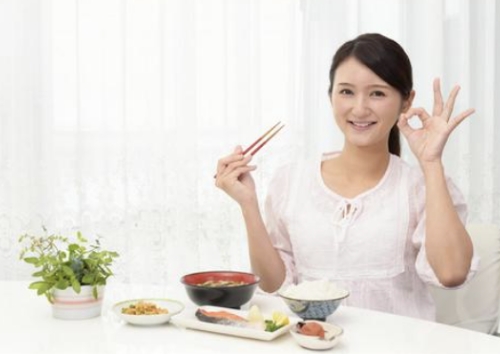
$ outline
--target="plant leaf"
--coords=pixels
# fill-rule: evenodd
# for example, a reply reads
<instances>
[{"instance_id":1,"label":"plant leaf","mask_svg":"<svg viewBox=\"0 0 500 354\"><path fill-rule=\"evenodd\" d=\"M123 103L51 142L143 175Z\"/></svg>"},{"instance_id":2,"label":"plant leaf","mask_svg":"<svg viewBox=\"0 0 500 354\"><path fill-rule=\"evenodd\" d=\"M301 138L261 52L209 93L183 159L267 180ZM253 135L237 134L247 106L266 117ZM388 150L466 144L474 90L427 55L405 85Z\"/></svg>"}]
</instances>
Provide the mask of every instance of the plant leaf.
<instances>
[{"instance_id":1,"label":"plant leaf","mask_svg":"<svg viewBox=\"0 0 500 354\"><path fill-rule=\"evenodd\" d=\"M34 282L29 285L29 289L38 289L42 287L44 285L48 283L41 281L37 281L39 282Z\"/></svg>"},{"instance_id":2,"label":"plant leaf","mask_svg":"<svg viewBox=\"0 0 500 354\"><path fill-rule=\"evenodd\" d=\"M24 261L27 263L32 264L37 264L39 261L39 259L35 257L27 257L25 259L24 257Z\"/></svg>"},{"instance_id":3,"label":"plant leaf","mask_svg":"<svg viewBox=\"0 0 500 354\"><path fill-rule=\"evenodd\" d=\"M37 291L37 295L41 295L46 293L48 290L52 288L52 284L45 282L37 282L30 284L30 289L36 289Z\"/></svg>"},{"instance_id":4,"label":"plant leaf","mask_svg":"<svg viewBox=\"0 0 500 354\"><path fill-rule=\"evenodd\" d=\"M43 270L39 271L38 271L32 274L33 277L43 277L41 276L45 275L45 271Z\"/></svg>"},{"instance_id":5,"label":"plant leaf","mask_svg":"<svg viewBox=\"0 0 500 354\"><path fill-rule=\"evenodd\" d=\"M67 265L63 265L62 268L63 273L68 276L70 277L74 277L75 275L72 269L68 266Z\"/></svg>"},{"instance_id":6,"label":"plant leaf","mask_svg":"<svg viewBox=\"0 0 500 354\"><path fill-rule=\"evenodd\" d=\"M55 285L56 288L62 290L64 290L68 288L69 287L69 283L68 281L64 279L60 279Z\"/></svg>"},{"instance_id":7,"label":"plant leaf","mask_svg":"<svg viewBox=\"0 0 500 354\"><path fill-rule=\"evenodd\" d=\"M68 250L71 252L73 252L79 249L81 247L77 244L71 244L68 246Z\"/></svg>"},{"instance_id":8,"label":"plant leaf","mask_svg":"<svg viewBox=\"0 0 500 354\"><path fill-rule=\"evenodd\" d=\"M71 282L73 290L77 293L80 293L81 290L81 286L77 279L73 278Z\"/></svg>"},{"instance_id":9,"label":"plant leaf","mask_svg":"<svg viewBox=\"0 0 500 354\"><path fill-rule=\"evenodd\" d=\"M95 275L93 274L86 274L82 279L82 283L87 284L93 284L95 279Z\"/></svg>"}]
</instances>

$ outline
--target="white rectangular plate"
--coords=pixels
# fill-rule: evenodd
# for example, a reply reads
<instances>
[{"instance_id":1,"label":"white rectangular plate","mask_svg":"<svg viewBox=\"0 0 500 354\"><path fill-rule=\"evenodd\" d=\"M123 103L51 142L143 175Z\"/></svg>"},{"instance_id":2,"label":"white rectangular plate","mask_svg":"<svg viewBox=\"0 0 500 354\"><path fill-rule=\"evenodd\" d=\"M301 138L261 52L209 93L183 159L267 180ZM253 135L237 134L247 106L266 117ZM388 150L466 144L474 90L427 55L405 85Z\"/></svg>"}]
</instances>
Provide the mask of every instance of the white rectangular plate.
<instances>
[{"instance_id":1,"label":"white rectangular plate","mask_svg":"<svg viewBox=\"0 0 500 354\"><path fill-rule=\"evenodd\" d=\"M262 329L257 329L217 324L200 321L195 315L195 310L188 309L170 320L171 322L181 327L229 335L266 341L270 341L288 332L295 323L294 319L290 318L290 324L287 325L273 332L268 332ZM204 306L199 307L208 311L226 311L240 316L246 318L248 312L244 311L212 306ZM270 319L272 316L264 314L263 315L265 319Z\"/></svg>"}]
</instances>

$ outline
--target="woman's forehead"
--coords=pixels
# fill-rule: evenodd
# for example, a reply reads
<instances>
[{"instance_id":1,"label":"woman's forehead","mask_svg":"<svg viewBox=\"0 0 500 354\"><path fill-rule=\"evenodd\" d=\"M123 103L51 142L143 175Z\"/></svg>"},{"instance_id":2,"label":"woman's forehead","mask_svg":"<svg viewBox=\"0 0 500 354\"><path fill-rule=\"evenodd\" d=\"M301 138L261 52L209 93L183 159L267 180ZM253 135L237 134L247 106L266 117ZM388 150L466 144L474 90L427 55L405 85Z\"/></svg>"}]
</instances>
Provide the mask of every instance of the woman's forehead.
<instances>
[{"instance_id":1,"label":"woman's forehead","mask_svg":"<svg viewBox=\"0 0 500 354\"><path fill-rule=\"evenodd\" d=\"M372 86L389 88L391 86L377 75L369 68L354 57L349 57L340 64L339 65L336 70L334 84L337 85L341 84L344 85L361 86L365 87Z\"/></svg>"}]
</instances>

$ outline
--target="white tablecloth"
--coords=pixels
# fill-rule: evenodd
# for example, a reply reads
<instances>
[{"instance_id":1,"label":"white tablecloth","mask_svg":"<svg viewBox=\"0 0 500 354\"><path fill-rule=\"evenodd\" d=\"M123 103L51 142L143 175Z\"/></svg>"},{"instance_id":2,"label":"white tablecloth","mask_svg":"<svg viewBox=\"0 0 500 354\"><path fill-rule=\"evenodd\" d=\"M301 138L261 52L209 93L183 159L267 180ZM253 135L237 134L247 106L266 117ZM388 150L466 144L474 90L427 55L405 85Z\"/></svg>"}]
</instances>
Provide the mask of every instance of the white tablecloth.
<instances>
[{"instance_id":1,"label":"white tablecloth","mask_svg":"<svg viewBox=\"0 0 500 354\"><path fill-rule=\"evenodd\" d=\"M269 342L179 328L171 323L153 327L140 327L124 324L111 310L112 305L120 300L151 297L161 297L180 300L186 305L185 311L194 311L198 307L189 301L181 285L166 286L111 284L107 286L102 317L78 321L65 321L52 318L50 305L44 297L37 297L34 291L27 289L28 282L0 282L1 295L0 336L0 354L26 353L33 354L83 353L87 354L120 353L140 354L171 353L254 353L308 353L297 344L289 333ZM490 354L500 354L500 338L441 324L356 308L342 306L327 320L344 328L344 334L339 344L327 352L344 353L397 353L407 354L411 353ZM281 310L291 314L280 298L256 294L250 303L259 305L263 313L270 313L274 310Z\"/></svg>"}]
</instances>

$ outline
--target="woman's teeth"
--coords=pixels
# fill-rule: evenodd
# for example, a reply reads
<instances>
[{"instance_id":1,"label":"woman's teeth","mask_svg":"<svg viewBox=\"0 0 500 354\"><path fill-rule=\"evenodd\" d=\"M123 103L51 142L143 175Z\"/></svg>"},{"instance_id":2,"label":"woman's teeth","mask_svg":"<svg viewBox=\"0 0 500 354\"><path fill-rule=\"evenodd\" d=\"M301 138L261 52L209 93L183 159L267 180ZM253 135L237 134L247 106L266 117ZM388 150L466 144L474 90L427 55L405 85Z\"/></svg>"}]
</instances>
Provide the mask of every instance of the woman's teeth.
<instances>
[{"instance_id":1,"label":"woman's teeth","mask_svg":"<svg viewBox=\"0 0 500 354\"><path fill-rule=\"evenodd\" d=\"M353 126L364 128L376 123L372 122L355 122L351 121L351 124L355 125Z\"/></svg>"}]
</instances>

